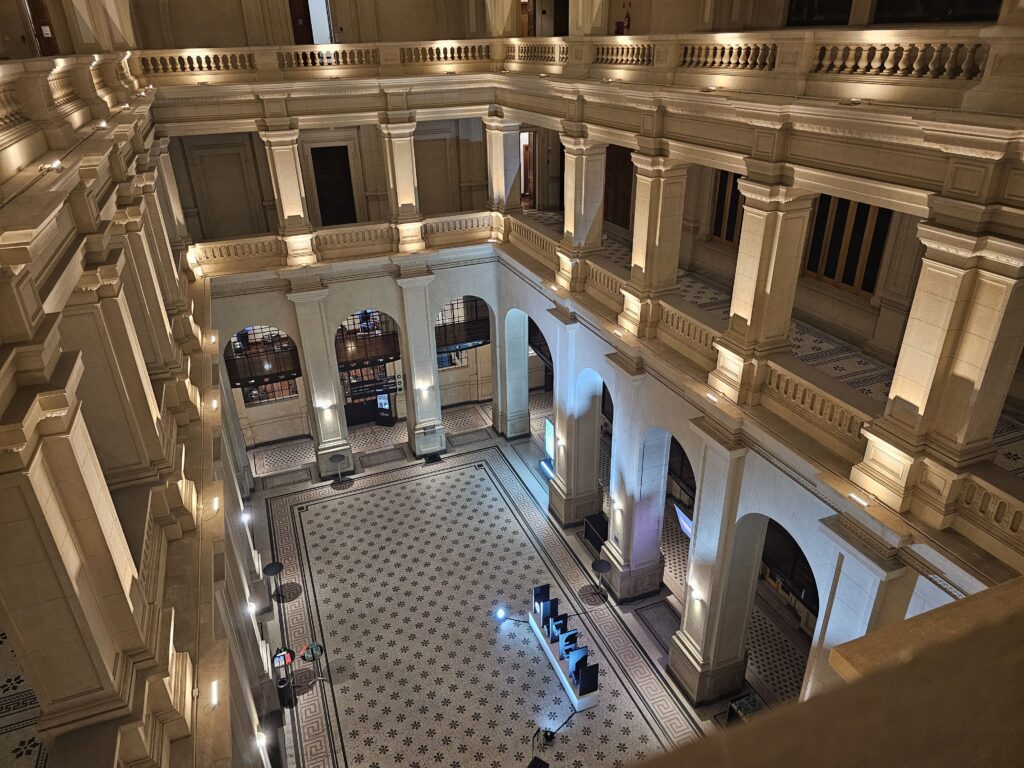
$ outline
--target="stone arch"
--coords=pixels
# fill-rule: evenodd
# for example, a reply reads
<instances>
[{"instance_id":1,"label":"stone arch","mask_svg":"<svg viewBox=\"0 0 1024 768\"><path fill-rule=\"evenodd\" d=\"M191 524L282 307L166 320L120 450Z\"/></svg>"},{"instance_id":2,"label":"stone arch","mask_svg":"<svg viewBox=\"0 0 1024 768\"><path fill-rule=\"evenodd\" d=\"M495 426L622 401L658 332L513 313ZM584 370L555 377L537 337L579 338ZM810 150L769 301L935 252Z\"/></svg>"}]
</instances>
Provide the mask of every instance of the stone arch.
<instances>
[{"instance_id":1,"label":"stone arch","mask_svg":"<svg viewBox=\"0 0 1024 768\"><path fill-rule=\"evenodd\" d=\"M300 352L295 340L287 333L274 326L255 324L243 328L231 334L222 349L225 376L231 388L242 390L243 403L247 406L298 396L298 380L302 375Z\"/></svg>"},{"instance_id":2,"label":"stone arch","mask_svg":"<svg viewBox=\"0 0 1024 768\"><path fill-rule=\"evenodd\" d=\"M404 417L404 405L400 396L403 391L407 391L413 383L406 380L403 367L404 336L400 322L390 313L374 308L364 308L351 313L340 322L335 331L334 344L344 399L346 424L355 425L382 418L396 420ZM383 407L381 396L386 396L388 408Z\"/></svg>"}]
</instances>

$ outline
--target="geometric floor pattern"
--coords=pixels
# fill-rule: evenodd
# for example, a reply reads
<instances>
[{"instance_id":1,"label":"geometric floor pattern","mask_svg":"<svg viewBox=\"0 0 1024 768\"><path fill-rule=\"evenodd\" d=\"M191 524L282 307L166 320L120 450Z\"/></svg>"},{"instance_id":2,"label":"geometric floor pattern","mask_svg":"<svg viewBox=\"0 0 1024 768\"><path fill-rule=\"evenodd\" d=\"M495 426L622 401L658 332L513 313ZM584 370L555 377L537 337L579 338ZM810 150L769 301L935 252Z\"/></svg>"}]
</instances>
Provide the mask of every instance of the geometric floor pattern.
<instances>
[{"instance_id":1,"label":"geometric floor pattern","mask_svg":"<svg viewBox=\"0 0 1024 768\"><path fill-rule=\"evenodd\" d=\"M250 450L250 459L254 477L261 477L290 471L299 468L316 461L315 451L312 440L306 437L255 448Z\"/></svg>"},{"instance_id":2,"label":"geometric floor pattern","mask_svg":"<svg viewBox=\"0 0 1024 768\"><path fill-rule=\"evenodd\" d=\"M0 632L0 768L42 768L47 765L47 755L37 736L37 724L41 714L35 694L28 685L8 641L6 633Z\"/></svg>"},{"instance_id":3,"label":"geometric floor pattern","mask_svg":"<svg viewBox=\"0 0 1024 768\"><path fill-rule=\"evenodd\" d=\"M790 329L791 352L794 356L883 404L887 399L894 372L893 366L875 359L858 348L795 318ZM687 301L724 320L728 320L731 301L731 288L716 284L702 276L680 270L680 295ZM998 449L993 461L999 466L1024 478L1024 422L1004 412L993 435ZM603 264L628 276L631 263L631 245L606 233L603 239ZM563 213L554 211L530 211L527 216L562 236L564 222Z\"/></svg>"},{"instance_id":4,"label":"geometric floor pattern","mask_svg":"<svg viewBox=\"0 0 1024 768\"><path fill-rule=\"evenodd\" d=\"M307 767L347 764L365 767L446 765L451 768L521 766L531 759L531 738L536 728L558 726L573 710L530 628L513 622L497 623L492 614L499 604L518 617L527 612L530 587L548 582L568 613L588 611L574 619L600 668L600 704L575 716L544 752L544 760L559 766L626 766L693 738L699 726L666 677L608 605L589 606L594 587L588 564L581 563L533 500L500 449L494 446L447 457L437 465L414 464L267 500L275 553L285 566L283 581L302 584L301 597L280 607L291 647L299 648L315 636L327 647L320 673L327 678L302 697L300 707L289 712L295 726L290 749L301 749Z\"/></svg>"}]
</instances>

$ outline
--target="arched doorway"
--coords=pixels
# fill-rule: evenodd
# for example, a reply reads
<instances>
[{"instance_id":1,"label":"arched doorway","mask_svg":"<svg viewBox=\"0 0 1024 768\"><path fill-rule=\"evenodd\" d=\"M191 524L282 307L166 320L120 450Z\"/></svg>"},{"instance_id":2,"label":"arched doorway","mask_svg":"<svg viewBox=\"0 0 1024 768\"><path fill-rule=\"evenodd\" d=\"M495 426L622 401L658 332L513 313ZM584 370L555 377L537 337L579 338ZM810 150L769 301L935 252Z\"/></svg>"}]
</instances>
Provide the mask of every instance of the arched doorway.
<instances>
[{"instance_id":1,"label":"arched doorway","mask_svg":"<svg viewBox=\"0 0 1024 768\"><path fill-rule=\"evenodd\" d=\"M566 454L571 466L566 468L567 486L575 491L577 498L594 497L592 507L583 518L585 539L597 555L608 537L609 517L611 512L610 487L612 440L614 421L614 406L611 394L602 378L595 370L589 368L582 370L577 378L574 396L574 405L569 422L569 437L571 450Z\"/></svg>"},{"instance_id":2,"label":"arched doorway","mask_svg":"<svg viewBox=\"0 0 1024 768\"><path fill-rule=\"evenodd\" d=\"M494 337L493 316L487 303L479 297L468 295L446 302L436 317L435 326L436 357L443 423L449 444L456 447L494 436L485 429L491 425L493 417L492 408L495 372L492 341Z\"/></svg>"},{"instance_id":3,"label":"arched doorway","mask_svg":"<svg viewBox=\"0 0 1024 768\"><path fill-rule=\"evenodd\" d=\"M388 314L376 309L363 309L352 314L341 323L336 333L335 342L339 374L344 394L344 404L346 420L350 428L368 424L389 427L405 417L405 404L402 396L401 342L398 323ZM407 437L395 442L405 442Z\"/></svg>"}]
</instances>

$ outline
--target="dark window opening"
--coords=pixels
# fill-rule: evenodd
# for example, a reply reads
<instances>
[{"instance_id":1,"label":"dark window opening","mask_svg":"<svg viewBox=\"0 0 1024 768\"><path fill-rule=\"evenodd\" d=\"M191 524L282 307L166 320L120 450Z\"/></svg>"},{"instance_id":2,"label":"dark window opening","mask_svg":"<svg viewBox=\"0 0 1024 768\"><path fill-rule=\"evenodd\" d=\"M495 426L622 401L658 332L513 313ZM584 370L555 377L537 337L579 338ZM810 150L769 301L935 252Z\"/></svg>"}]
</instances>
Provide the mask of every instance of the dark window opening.
<instances>
[{"instance_id":1,"label":"dark window opening","mask_svg":"<svg viewBox=\"0 0 1024 768\"><path fill-rule=\"evenodd\" d=\"M800 547L788 532L774 521L769 519L766 532L762 561L768 572L768 579L779 585L799 602L812 614L817 615L819 606L818 596L812 570Z\"/></svg>"},{"instance_id":2,"label":"dark window opening","mask_svg":"<svg viewBox=\"0 0 1024 768\"><path fill-rule=\"evenodd\" d=\"M993 21L998 19L1000 8L1000 0L911 0L878 0L874 16L874 24L935 23L947 23Z\"/></svg>"},{"instance_id":3,"label":"dark window opening","mask_svg":"<svg viewBox=\"0 0 1024 768\"><path fill-rule=\"evenodd\" d=\"M464 297L448 302L439 314L435 324L435 333L436 349L439 356L445 353L458 352L489 344L491 340L490 315L486 302L476 297Z\"/></svg>"},{"instance_id":4,"label":"dark window opening","mask_svg":"<svg viewBox=\"0 0 1024 768\"><path fill-rule=\"evenodd\" d=\"M711 239L732 244L738 244L743 212L743 199L738 187L739 175L734 173L723 171L717 171L714 196L715 202L715 208L712 223Z\"/></svg>"},{"instance_id":5,"label":"dark window opening","mask_svg":"<svg viewBox=\"0 0 1024 768\"><path fill-rule=\"evenodd\" d=\"M860 295L871 295L875 291L891 220L892 211L825 195L820 195L811 216L812 230L808 242L805 260L806 271L815 278Z\"/></svg>"},{"instance_id":6,"label":"dark window opening","mask_svg":"<svg viewBox=\"0 0 1024 768\"><path fill-rule=\"evenodd\" d=\"M230 387L242 389L243 400L246 405L255 405L299 396L294 380L302 375L297 347L292 339L278 329L261 325L254 325L246 328L232 336L224 350L224 361Z\"/></svg>"},{"instance_id":7,"label":"dark window opening","mask_svg":"<svg viewBox=\"0 0 1024 768\"><path fill-rule=\"evenodd\" d=\"M551 352L546 340L538 327L531 318L528 321L528 345L540 359L544 365L545 373L544 391L553 391L553 364Z\"/></svg>"},{"instance_id":8,"label":"dark window opening","mask_svg":"<svg viewBox=\"0 0 1024 768\"><path fill-rule=\"evenodd\" d=\"M322 227L357 223L357 217L348 146L311 147L311 155L314 172L316 190Z\"/></svg>"},{"instance_id":9,"label":"dark window opening","mask_svg":"<svg viewBox=\"0 0 1024 768\"><path fill-rule=\"evenodd\" d=\"M339 371L356 369L372 363L381 364L399 359L401 355L398 327L393 318L376 310L363 310L352 315L344 321L337 331L335 342Z\"/></svg>"},{"instance_id":10,"label":"dark window opening","mask_svg":"<svg viewBox=\"0 0 1024 768\"><path fill-rule=\"evenodd\" d=\"M786 26L795 27L841 25L848 25L852 7L852 0L790 0ZM905 0L897 0L898 3Z\"/></svg>"},{"instance_id":11,"label":"dark window opening","mask_svg":"<svg viewBox=\"0 0 1024 768\"><path fill-rule=\"evenodd\" d=\"M615 145L607 145L604 208L604 220L628 230L631 226L631 214L634 166L631 157L631 151L627 148Z\"/></svg>"}]
</instances>

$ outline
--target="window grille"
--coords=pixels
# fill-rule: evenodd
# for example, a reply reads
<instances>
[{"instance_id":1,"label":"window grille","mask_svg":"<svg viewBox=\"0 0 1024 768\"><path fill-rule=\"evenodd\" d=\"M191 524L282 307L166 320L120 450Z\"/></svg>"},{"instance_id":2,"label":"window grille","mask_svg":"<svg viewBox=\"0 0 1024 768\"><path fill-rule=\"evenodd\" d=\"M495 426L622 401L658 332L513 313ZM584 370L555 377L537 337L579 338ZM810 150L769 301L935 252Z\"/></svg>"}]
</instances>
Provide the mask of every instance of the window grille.
<instances>
[{"instance_id":1,"label":"window grille","mask_svg":"<svg viewBox=\"0 0 1024 768\"><path fill-rule=\"evenodd\" d=\"M892 217L890 210L827 195L820 195L812 212L811 233L806 246L806 271L814 278L859 295L871 296L875 291Z\"/></svg>"},{"instance_id":2,"label":"window grille","mask_svg":"<svg viewBox=\"0 0 1024 768\"><path fill-rule=\"evenodd\" d=\"M739 241L743 211L743 197L739 190L738 185L739 176L734 173L723 171L717 171L714 195L714 213L711 230L711 239L736 245Z\"/></svg>"},{"instance_id":3,"label":"window grille","mask_svg":"<svg viewBox=\"0 0 1024 768\"><path fill-rule=\"evenodd\" d=\"M275 328L263 325L256 325L245 328L231 337L224 351L225 368L231 388L241 388L245 405L254 405L298 396L296 380L301 374L298 351L294 341L286 334Z\"/></svg>"},{"instance_id":4,"label":"window grille","mask_svg":"<svg viewBox=\"0 0 1024 768\"><path fill-rule=\"evenodd\" d=\"M335 342L339 371L361 368L369 364L381 364L399 359L401 355L398 326L392 317L377 310L363 310L350 316L342 323L337 332Z\"/></svg>"},{"instance_id":5,"label":"window grille","mask_svg":"<svg viewBox=\"0 0 1024 768\"><path fill-rule=\"evenodd\" d=\"M476 297L464 297L447 303L438 315L435 324L436 350L440 361L442 353L459 352L491 343L490 316L486 302Z\"/></svg>"},{"instance_id":6,"label":"window grille","mask_svg":"<svg viewBox=\"0 0 1024 768\"><path fill-rule=\"evenodd\" d=\"M379 394L394 394L398 392L398 384L397 377L388 373L386 364L363 366L349 369L342 373L341 378L346 404L360 403L375 400Z\"/></svg>"}]
</instances>

